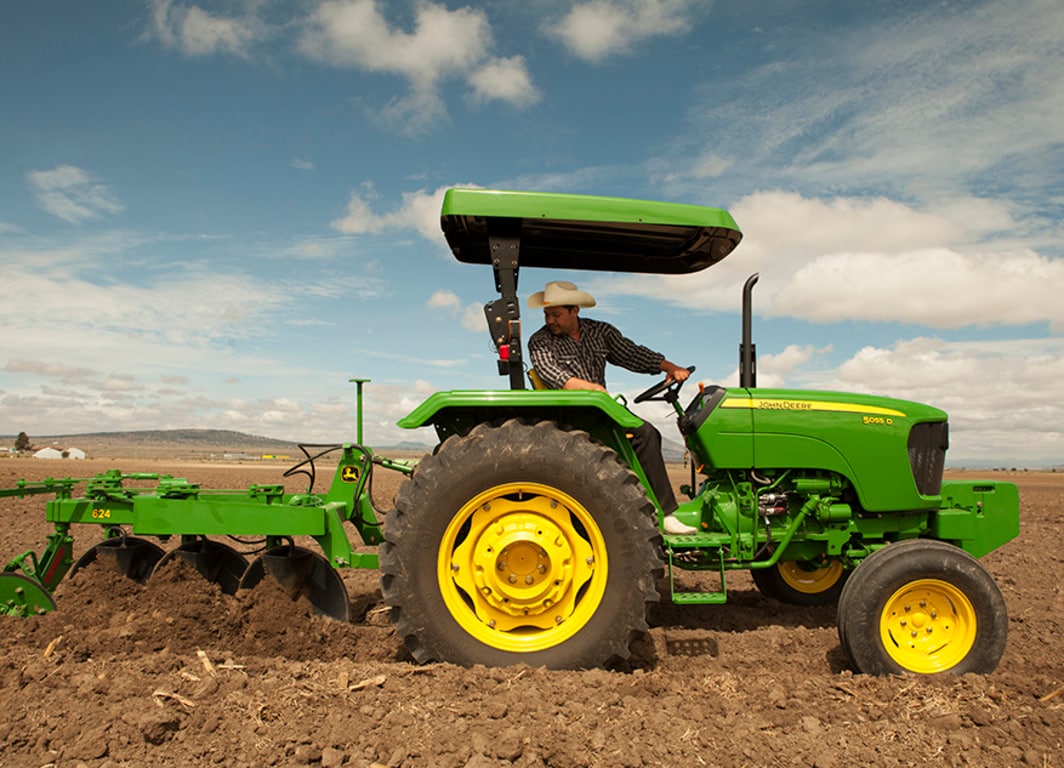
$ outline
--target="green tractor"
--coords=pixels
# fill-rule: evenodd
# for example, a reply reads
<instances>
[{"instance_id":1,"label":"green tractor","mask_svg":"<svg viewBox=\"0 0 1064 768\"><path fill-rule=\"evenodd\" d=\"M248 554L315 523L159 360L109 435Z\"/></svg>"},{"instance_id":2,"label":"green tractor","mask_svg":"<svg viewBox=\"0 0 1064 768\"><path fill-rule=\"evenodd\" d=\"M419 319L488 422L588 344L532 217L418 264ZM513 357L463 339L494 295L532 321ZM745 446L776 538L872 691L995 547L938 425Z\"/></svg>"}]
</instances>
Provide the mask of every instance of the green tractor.
<instances>
[{"instance_id":1,"label":"green tractor","mask_svg":"<svg viewBox=\"0 0 1064 768\"><path fill-rule=\"evenodd\" d=\"M702 270L727 257L742 237L729 213L706 207L589 196L454 189L445 196L441 227L458 261L491 265L498 297L484 307L506 389L437 392L398 423L405 428L433 427L440 445L417 463L381 458L360 442L353 444L319 446L288 474L307 474L313 489L316 460L333 453L339 466L328 492L289 493L281 486L254 486L244 491L206 491L173 477L103 474L86 481L58 480L22 484L0 495L54 494L47 516L57 526L41 559L30 551L10 562L0 577L0 611L23 615L54 608L50 593L66 572L102 556L112 557L129 576L146 581L166 560L181 557L228 592L251 587L267 575L308 598L319 612L346 620L347 596L336 568L381 567L382 592L398 632L417 662L586 668L629 657L632 642L648 630L648 610L662 599L678 604L724 604L728 572L747 569L765 596L800 605L837 604L839 641L857 671L869 673L991 672L1005 648L1008 619L1001 591L977 559L1018 535L1018 492L1010 482L943 480L948 433L946 413L928 405L882 397L810 390L758 389L751 330L753 275L744 287L738 387L701 386L684 404L679 382L661 381L633 399L669 403L692 461L692 478L676 516L697 532L665 536L660 527L662 513L628 437L642 423L621 398L598 392L530 389L522 342L517 278L521 267L681 275ZM408 474L383 524L368 489L375 465ZM104 524L109 535L74 562L71 523ZM677 571L709 572L720 587L706 592L679 589ZM263 551L253 561L218 537L261 535ZM143 535L181 538L167 553ZM355 551L349 526L380 554ZM312 536L322 553L295 544L295 536ZM151 480L155 487L130 487L133 479Z\"/></svg>"}]
</instances>

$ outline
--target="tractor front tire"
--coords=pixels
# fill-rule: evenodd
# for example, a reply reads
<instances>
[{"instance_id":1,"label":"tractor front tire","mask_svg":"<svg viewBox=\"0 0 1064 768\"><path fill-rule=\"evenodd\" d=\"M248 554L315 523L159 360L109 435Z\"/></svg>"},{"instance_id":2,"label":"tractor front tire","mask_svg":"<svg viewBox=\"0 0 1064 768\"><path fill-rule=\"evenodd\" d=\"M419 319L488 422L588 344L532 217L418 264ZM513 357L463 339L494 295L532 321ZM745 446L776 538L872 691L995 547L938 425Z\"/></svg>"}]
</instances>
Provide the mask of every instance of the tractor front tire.
<instances>
[{"instance_id":1,"label":"tractor front tire","mask_svg":"<svg viewBox=\"0 0 1064 768\"><path fill-rule=\"evenodd\" d=\"M996 668L1004 652L1007 638L1008 618L1005 603L997 584L979 561L960 548L938 540L914 539L893 543L871 554L854 570L839 598L837 620L840 643L857 671L870 674L990 673Z\"/></svg>"},{"instance_id":2,"label":"tractor front tire","mask_svg":"<svg viewBox=\"0 0 1064 768\"><path fill-rule=\"evenodd\" d=\"M646 631L648 605L658 600L656 584L663 567L659 556L660 534L653 521L653 510L637 478L608 447L593 443L585 432L561 430L553 421L530 424L515 418L498 426L480 424L464 436L451 436L433 455L423 458L398 493L395 510L388 515L381 551L382 591L398 633L418 663L436 660L465 665L505 666L521 663L559 669L591 668L629 657L631 642Z\"/></svg>"}]
</instances>

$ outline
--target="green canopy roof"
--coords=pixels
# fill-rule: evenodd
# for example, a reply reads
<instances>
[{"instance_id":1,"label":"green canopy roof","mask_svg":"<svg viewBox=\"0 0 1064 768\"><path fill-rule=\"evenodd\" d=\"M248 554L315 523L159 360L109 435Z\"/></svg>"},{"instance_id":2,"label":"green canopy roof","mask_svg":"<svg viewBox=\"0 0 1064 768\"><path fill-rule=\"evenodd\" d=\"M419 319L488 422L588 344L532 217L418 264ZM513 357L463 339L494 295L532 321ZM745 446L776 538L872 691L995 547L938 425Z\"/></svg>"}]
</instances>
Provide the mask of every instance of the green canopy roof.
<instances>
[{"instance_id":1,"label":"green canopy roof","mask_svg":"<svg viewBox=\"0 0 1064 768\"><path fill-rule=\"evenodd\" d=\"M667 274L682 274L700 271L723 259L740 242L742 235L730 213L720 209L684 204L583 195L473 189L451 189L446 193L441 213L441 227L456 259L464 263L492 264L489 235L520 237L519 262L521 266L568 269Z\"/></svg>"}]
</instances>

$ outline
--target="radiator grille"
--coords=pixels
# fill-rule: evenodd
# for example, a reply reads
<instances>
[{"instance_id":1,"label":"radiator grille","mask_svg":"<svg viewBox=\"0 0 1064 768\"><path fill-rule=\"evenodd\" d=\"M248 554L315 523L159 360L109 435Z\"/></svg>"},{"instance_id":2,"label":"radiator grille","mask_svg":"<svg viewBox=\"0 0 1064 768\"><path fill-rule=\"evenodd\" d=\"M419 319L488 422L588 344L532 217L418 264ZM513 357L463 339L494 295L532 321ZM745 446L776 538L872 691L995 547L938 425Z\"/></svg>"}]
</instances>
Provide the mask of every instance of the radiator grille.
<instances>
[{"instance_id":1,"label":"radiator grille","mask_svg":"<svg viewBox=\"0 0 1064 768\"><path fill-rule=\"evenodd\" d=\"M945 455L948 448L948 422L915 424L909 434L908 445L909 462L920 495L939 495L945 462Z\"/></svg>"}]
</instances>

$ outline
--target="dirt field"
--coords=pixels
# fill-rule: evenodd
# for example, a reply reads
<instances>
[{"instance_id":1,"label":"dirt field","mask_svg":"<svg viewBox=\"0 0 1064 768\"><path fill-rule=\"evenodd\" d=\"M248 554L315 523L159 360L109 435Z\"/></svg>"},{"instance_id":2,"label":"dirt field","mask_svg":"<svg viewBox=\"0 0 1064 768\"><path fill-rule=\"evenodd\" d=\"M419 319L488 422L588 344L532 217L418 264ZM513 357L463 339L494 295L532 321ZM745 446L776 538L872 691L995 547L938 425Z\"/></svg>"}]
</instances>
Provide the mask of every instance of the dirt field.
<instances>
[{"instance_id":1,"label":"dirt field","mask_svg":"<svg viewBox=\"0 0 1064 768\"><path fill-rule=\"evenodd\" d=\"M443 664L418 667L409 661L381 606L376 571L344 572L357 621L346 624L315 616L265 583L246 597L232 598L175 565L142 587L101 567L85 569L57 590L58 611L35 619L2 618L0 768L103 766L420 766L820 766L1034 766L1064 768L1064 474L1017 473L1021 502L1021 537L983 560L1004 591L1010 614L1009 646L998 670L990 675L872 678L850 672L839 647L832 609L789 607L763 599L744 573L729 578L729 605L659 609L650 636L627 669L561 673L528 667L465 669ZM10 487L18 477L81 476L108 469L169 472L208 487L243 487L252 482L281 482L281 467L11 460L0 460L0 487ZM44 497L0 500L0 563L45 543ZM381 470L374 479L380 507L387 508L401 477ZM75 557L100 538L98 528L76 528Z\"/></svg>"}]
</instances>

